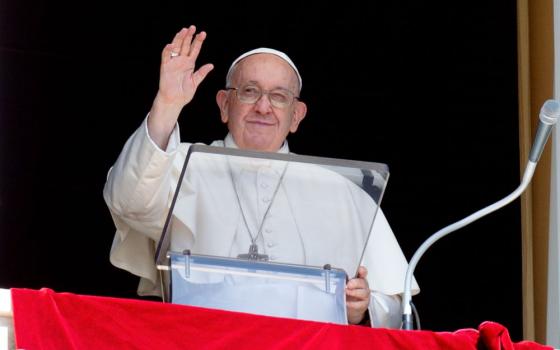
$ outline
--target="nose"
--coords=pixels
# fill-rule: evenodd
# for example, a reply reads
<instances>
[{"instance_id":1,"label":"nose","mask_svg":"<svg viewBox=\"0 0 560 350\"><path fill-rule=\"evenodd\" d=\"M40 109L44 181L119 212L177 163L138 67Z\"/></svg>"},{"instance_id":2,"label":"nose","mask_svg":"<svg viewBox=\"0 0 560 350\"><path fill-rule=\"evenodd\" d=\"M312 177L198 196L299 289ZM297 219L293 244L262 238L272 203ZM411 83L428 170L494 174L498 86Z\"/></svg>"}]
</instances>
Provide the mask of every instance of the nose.
<instances>
[{"instance_id":1,"label":"nose","mask_svg":"<svg viewBox=\"0 0 560 350\"><path fill-rule=\"evenodd\" d=\"M262 114L267 114L271 112L272 108L272 106L269 98L267 93L263 93L260 98L256 101L255 106L256 111Z\"/></svg>"}]
</instances>

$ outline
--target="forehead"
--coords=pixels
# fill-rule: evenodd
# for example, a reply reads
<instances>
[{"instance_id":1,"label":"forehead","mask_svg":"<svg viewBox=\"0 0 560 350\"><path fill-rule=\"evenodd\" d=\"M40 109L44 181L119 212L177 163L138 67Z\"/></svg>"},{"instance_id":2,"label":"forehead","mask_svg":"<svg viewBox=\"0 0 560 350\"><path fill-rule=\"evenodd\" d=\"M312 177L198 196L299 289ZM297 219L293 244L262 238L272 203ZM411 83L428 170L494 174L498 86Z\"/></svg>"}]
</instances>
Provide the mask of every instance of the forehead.
<instances>
[{"instance_id":1,"label":"forehead","mask_svg":"<svg viewBox=\"0 0 560 350\"><path fill-rule=\"evenodd\" d=\"M275 55L263 53L249 56L240 61L236 66L233 76L233 80L238 83L255 82L263 85L263 87L284 87L295 88L297 85L297 75L291 66L281 58Z\"/></svg>"}]
</instances>

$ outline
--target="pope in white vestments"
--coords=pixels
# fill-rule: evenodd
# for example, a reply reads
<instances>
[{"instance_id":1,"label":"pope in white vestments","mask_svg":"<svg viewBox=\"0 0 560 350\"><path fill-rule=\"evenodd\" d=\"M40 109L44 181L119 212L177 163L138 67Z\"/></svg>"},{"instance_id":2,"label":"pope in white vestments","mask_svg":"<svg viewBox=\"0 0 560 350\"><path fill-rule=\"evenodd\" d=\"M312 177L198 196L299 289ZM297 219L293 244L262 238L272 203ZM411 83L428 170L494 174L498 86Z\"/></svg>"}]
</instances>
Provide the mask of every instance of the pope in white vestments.
<instances>
[{"instance_id":1,"label":"pope in white vestments","mask_svg":"<svg viewBox=\"0 0 560 350\"><path fill-rule=\"evenodd\" d=\"M291 163L287 168L263 165L250 169L234 166L229 169L221 169L215 178L194 171L186 176L172 218L173 232L171 249L178 251L190 248L191 252L233 257L247 253L252 244L273 261L321 266L326 263L345 270L350 276L345 289L348 323L359 324L368 317L372 326L398 328L401 321L401 307L399 295L403 293L407 262L381 210L377 214L362 261L357 261L369 230L367 221L355 214L372 203L353 183L322 168L301 170ZM181 111L192 99L199 85L214 67L208 63L195 70L195 62L206 35L192 26L178 32L172 42L163 49L159 89L148 117L127 142L116 163L110 170L103 194L117 229L109 257L113 264L140 277L139 295L161 295L160 280L154 261L155 248L161 234L190 144L180 142L177 120ZM286 137L291 132L295 132L306 114L307 107L298 97L303 82L293 62L283 53L277 50L261 48L243 54L232 63L227 76L225 89L218 91L216 98L222 121L228 125L229 133L223 141L216 141L211 145L269 152L289 152ZM299 176L310 176L310 185L303 186L291 180L290 172L299 170ZM322 204L320 212L312 205L305 205L310 198ZM359 268L357 276L353 279L358 263L368 269ZM418 286L414 283L414 293L418 292ZM321 215L321 220L313 219Z\"/></svg>"}]
</instances>

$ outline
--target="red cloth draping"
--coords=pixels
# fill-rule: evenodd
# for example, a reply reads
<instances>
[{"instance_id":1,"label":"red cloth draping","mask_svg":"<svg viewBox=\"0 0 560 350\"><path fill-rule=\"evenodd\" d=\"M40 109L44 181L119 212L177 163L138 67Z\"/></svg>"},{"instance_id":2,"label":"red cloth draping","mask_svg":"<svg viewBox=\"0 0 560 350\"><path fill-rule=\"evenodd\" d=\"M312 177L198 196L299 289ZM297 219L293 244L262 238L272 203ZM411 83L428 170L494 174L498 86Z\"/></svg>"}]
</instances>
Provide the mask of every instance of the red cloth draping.
<instances>
[{"instance_id":1,"label":"red cloth draping","mask_svg":"<svg viewBox=\"0 0 560 350\"><path fill-rule=\"evenodd\" d=\"M533 342L512 343L506 328L496 323L484 322L478 329L465 329L452 332L408 331L368 328L270 317L146 301L79 295L68 293L56 293L49 289L34 290L24 289L11 289L16 345L18 349L34 350L39 349L217 349L359 349L478 349L498 350L521 349L553 349Z\"/></svg>"}]
</instances>

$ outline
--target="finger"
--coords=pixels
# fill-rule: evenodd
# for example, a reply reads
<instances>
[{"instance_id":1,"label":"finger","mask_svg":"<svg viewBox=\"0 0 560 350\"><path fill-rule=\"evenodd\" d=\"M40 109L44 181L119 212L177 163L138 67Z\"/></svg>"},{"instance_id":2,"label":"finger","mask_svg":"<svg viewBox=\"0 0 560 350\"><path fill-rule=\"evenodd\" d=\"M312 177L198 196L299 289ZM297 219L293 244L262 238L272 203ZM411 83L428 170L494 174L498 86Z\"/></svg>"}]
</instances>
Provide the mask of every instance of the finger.
<instances>
[{"instance_id":1,"label":"finger","mask_svg":"<svg viewBox=\"0 0 560 350\"><path fill-rule=\"evenodd\" d=\"M358 268L357 277L360 278L366 278L368 273L368 271L366 267L365 266L361 266Z\"/></svg>"},{"instance_id":2,"label":"finger","mask_svg":"<svg viewBox=\"0 0 560 350\"><path fill-rule=\"evenodd\" d=\"M165 63L169 61L172 57L171 58L171 53L175 51L174 50L172 46L172 44L167 44L162 51L162 56L161 58L163 63Z\"/></svg>"},{"instance_id":3,"label":"finger","mask_svg":"<svg viewBox=\"0 0 560 350\"><path fill-rule=\"evenodd\" d=\"M362 285L358 286L360 287L352 288L348 288L347 286L346 291L345 289L347 296L349 293L353 293L356 291L362 291L367 294L368 294L371 292L368 286Z\"/></svg>"},{"instance_id":4,"label":"finger","mask_svg":"<svg viewBox=\"0 0 560 350\"><path fill-rule=\"evenodd\" d=\"M369 286L366 279L360 278L355 278L348 281L348 282L346 286L347 289L353 289L360 288L365 289L369 287Z\"/></svg>"},{"instance_id":5,"label":"finger","mask_svg":"<svg viewBox=\"0 0 560 350\"><path fill-rule=\"evenodd\" d=\"M351 298L349 300L353 301L357 301L359 300L364 301L369 300L370 293L369 290L363 289L354 289L350 290L346 290L346 294L347 298Z\"/></svg>"},{"instance_id":6,"label":"finger","mask_svg":"<svg viewBox=\"0 0 560 350\"><path fill-rule=\"evenodd\" d=\"M192 25L187 29L182 42L180 50L180 54L183 56L188 56L190 51L191 43L194 35L196 31L196 26Z\"/></svg>"},{"instance_id":7,"label":"finger","mask_svg":"<svg viewBox=\"0 0 560 350\"><path fill-rule=\"evenodd\" d=\"M368 305L365 301L347 301L346 303L347 309L354 310L364 311L367 309Z\"/></svg>"},{"instance_id":8,"label":"finger","mask_svg":"<svg viewBox=\"0 0 560 350\"><path fill-rule=\"evenodd\" d=\"M180 53L181 51L182 44L184 43L185 39L185 38L188 34L190 27L187 29L188 28L183 28L178 32L176 34L174 38L171 43L172 48L174 53L175 52Z\"/></svg>"},{"instance_id":9,"label":"finger","mask_svg":"<svg viewBox=\"0 0 560 350\"><path fill-rule=\"evenodd\" d=\"M358 299L360 300L348 300L347 299L346 304L348 308L358 309L367 308L369 304L368 300Z\"/></svg>"},{"instance_id":10,"label":"finger","mask_svg":"<svg viewBox=\"0 0 560 350\"><path fill-rule=\"evenodd\" d=\"M213 70L214 66L211 64L205 64L205 65L201 67L194 73L193 78L196 87L197 86L205 79L205 78L209 72Z\"/></svg>"},{"instance_id":11,"label":"finger","mask_svg":"<svg viewBox=\"0 0 560 350\"><path fill-rule=\"evenodd\" d=\"M201 47L207 35L205 31L198 33L195 37L193 43L192 43L189 55L192 59L196 60L201 49Z\"/></svg>"},{"instance_id":12,"label":"finger","mask_svg":"<svg viewBox=\"0 0 560 350\"><path fill-rule=\"evenodd\" d=\"M163 50L162 53L162 63L166 63L172 58L171 54L174 52L179 53L181 45L183 38L186 34L185 35L186 28L182 28L179 32L177 32L173 39L171 43L166 45Z\"/></svg>"}]
</instances>

